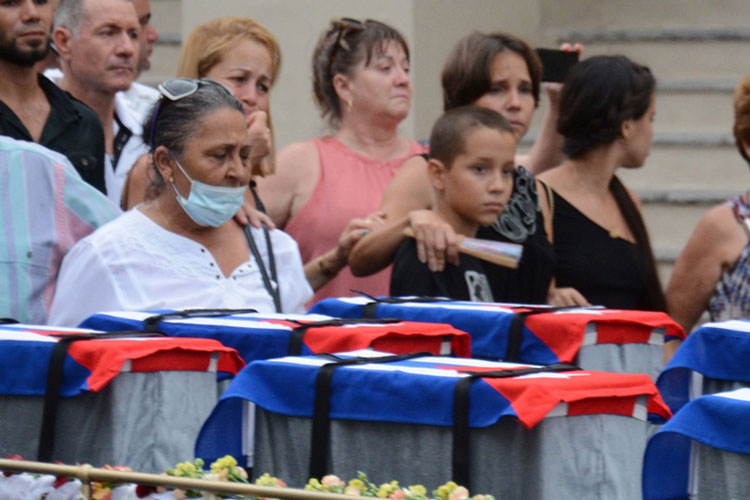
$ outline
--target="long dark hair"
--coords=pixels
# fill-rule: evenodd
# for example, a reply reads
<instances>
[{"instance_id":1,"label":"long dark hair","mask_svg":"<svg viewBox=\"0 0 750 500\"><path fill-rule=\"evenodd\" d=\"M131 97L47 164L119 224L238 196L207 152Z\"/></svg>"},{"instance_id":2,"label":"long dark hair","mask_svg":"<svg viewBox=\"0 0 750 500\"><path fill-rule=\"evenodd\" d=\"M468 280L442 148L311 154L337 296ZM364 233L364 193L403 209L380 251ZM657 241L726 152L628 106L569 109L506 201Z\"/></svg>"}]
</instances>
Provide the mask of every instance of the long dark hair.
<instances>
[{"instance_id":1,"label":"long dark hair","mask_svg":"<svg viewBox=\"0 0 750 500\"><path fill-rule=\"evenodd\" d=\"M655 87L655 80L648 67L637 64L622 56L596 56L581 62L572 69L565 81L560 102L560 114L556 130L564 137L563 150L567 156L574 159L582 157L598 147L612 143L621 137L621 124L628 119L638 120L643 117L651 104ZM646 288L638 308L665 311L666 305L649 236L641 214L628 192L618 177L614 176L611 181L609 187L618 207L635 239L637 246L647 259L647 265L642 278Z\"/></svg>"}]
</instances>

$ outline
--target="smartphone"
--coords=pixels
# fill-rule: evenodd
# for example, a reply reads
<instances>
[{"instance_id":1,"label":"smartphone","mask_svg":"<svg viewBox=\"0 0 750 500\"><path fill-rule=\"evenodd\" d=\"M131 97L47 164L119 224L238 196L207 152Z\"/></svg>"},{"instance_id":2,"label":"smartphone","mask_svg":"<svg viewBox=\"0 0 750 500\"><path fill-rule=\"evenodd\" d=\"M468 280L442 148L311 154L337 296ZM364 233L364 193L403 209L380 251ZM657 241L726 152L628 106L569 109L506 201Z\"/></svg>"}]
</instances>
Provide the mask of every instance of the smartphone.
<instances>
[{"instance_id":1,"label":"smartphone","mask_svg":"<svg viewBox=\"0 0 750 500\"><path fill-rule=\"evenodd\" d=\"M542 82L563 82L570 69L579 61L579 53L574 51L564 51L555 49L537 48L536 51L541 61L543 69Z\"/></svg>"}]
</instances>

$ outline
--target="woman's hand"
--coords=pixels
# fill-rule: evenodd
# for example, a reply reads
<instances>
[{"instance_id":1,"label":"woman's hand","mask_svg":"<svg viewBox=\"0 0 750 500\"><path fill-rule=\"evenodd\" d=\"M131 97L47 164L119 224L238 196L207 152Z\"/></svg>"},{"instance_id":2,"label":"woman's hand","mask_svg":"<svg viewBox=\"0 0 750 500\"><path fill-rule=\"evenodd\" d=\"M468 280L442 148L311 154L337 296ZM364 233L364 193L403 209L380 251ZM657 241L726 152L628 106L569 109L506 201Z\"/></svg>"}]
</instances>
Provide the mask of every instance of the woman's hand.
<instances>
[{"instance_id":1,"label":"woman's hand","mask_svg":"<svg viewBox=\"0 0 750 500\"><path fill-rule=\"evenodd\" d=\"M268 119L266 112L262 111L253 111L247 118L248 133L251 145L250 157L250 161L253 171L253 175L263 175L262 160L270 154L272 147L271 132L267 125Z\"/></svg>"},{"instance_id":2,"label":"woman's hand","mask_svg":"<svg viewBox=\"0 0 750 500\"><path fill-rule=\"evenodd\" d=\"M548 304L558 307L585 306L589 306L591 305L581 293L575 289L570 287L556 288L558 287L552 285L548 293Z\"/></svg>"},{"instance_id":3,"label":"woman's hand","mask_svg":"<svg viewBox=\"0 0 750 500\"><path fill-rule=\"evenodd\" d=\"M419 261L427 264L429 269L435 273L444 270L446 262L456 265L459 265L458 250L460 236L456 234L452 226L443 220L438 214L431 210L415 210L409 213L409 223L417 243L417 252Z\"/></svg>"},{"instance_id":4,"label":"woman's hand","mask_svg":"<svg viewBox=\"0 0 750 500\"><path fill-rule=\"evenodd\" d=\"M256 228L261 228L264 224L270 229L276 229L275 225L269 216L253 207L251 203L245 201L235 215L234 218L240 225L244 226L249 224Z\"/></svg>"},{"instance_id":5,"label":"woman's hand","mask_svg":"<svg viewBox=\"0 0 750 500\"><path fill-rule=\"evenodd\" d=\"M347 265L349 255L354 245L370 232L385 224L385 214L381 212L376 212L363 218L356 218L351 220L341 233L336 247L305 264L305 275L311 287L316 291L334 277Z\"/></svg>"},{"instance_id":6,"label":"woman's hand","mask_svg":"<svg viewBox=\"0 0 750 500\"><path fill-rule=\"evenodd\" d=\"M341 234L336 249L336 256L342 267L347 264L349 255L355 244L363 237L372 231L384 225L386 217L385 212L375 212L363 218L356 218L351 220L344 229Z\"/></svg>"}]
</instances>

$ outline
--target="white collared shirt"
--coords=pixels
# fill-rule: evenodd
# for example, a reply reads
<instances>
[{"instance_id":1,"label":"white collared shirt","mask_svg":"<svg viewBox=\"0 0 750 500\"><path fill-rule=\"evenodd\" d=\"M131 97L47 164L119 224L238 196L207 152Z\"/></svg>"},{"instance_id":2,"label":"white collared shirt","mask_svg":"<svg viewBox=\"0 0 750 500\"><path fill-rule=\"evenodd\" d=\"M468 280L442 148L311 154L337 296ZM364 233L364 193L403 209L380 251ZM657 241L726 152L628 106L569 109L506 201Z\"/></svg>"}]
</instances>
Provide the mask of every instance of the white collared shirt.
<instances>
[{"instance_id":1,"label":"white collared shirt","mask_svg":"<svg viewBox=\"0 0 750 500\"><path fill-rule=\"evenodd\" d=\"M250 253L250 259L236 268L228 278L224 276L211 253L198 242L166 230L147 217L136 207L81 241L72 248L63 261L48 323L58 326L76 326L89 316L98 312L119 310L134 311L162 309L209 308L253 308L261 312L275 312L273 301L265 287L257 264ZM312 290L306 279L297 244L290 236L278 229L270 232L278 273L282 313L304 313L304 305L312 296ZM252 228L262 258L267 264L268 258L263 230Z\"/></svg>"}]
</instances>

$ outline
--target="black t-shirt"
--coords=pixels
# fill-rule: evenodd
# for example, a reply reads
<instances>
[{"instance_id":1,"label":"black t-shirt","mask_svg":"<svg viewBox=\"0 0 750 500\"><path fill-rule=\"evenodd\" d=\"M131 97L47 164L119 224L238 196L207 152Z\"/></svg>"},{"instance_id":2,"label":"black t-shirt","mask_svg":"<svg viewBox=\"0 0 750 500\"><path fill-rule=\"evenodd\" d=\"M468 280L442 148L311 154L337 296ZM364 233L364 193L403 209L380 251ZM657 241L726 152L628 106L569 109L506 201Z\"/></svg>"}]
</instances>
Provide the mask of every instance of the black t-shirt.
<instances>
[{"instance_id":1,"label":"black t-shirt","mask_svg":"<svg viewBox=\"0 0 750 500\"><path fill-rule=\"evenodd\" d=\"M94 111L61 89L43 75L39 74L38 81L50 104L50 112L43 129L39 144L66 156L84 180L105 194L104 168L105 154L104 134L101 123ZM33 142L32 136L14 112L0 100L0 135L4 135L20 140Z\"/></svg>"},{"instance_id":2,"label":"black t-shirt","mask_svg":"<svg viewBox=\"0 0 750 500\"><path fill-rule=\"evenodd\" d=\"M497 302L527 303L531 304L546 303L549 286L555 271L555 255L552 246L548 241L541 212L534 177L520 165L514 175L514 190L506 209L492 226L480 228L476 237L485 239L522 244L523 252L518 268L512 269L499 266L487 266L488 275Z\"/></svg>"},{"instance_id":3,"label":"black t-shirt","mask_svg":"<svg viewBox=\"0 0 750 500\"><path fill-rule=\"evenodd\" d=\"M490 302L494 302L494 297L485 268L498 267L467 255L460 255L460 266L448 264L442 272L431 272L427 265L420 262L417 257L416 241L408 237L400 246L394 258L390 288L390 295L395 296L405 296L446 297L458 300Z\"/></svg>"}]
</instances>

